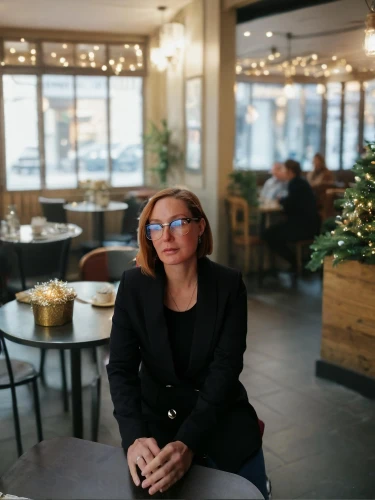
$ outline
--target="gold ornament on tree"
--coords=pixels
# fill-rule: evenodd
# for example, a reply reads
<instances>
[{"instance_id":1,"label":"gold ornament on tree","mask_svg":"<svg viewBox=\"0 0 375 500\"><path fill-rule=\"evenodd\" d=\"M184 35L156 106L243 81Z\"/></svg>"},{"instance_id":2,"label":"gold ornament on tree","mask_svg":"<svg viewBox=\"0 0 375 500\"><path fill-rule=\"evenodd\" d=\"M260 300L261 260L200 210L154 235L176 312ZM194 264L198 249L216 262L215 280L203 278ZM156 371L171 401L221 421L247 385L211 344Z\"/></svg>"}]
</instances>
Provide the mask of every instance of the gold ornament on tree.
<instances>
[{"instance_id":1,"label":"gold ornament on tree","mask_svg":"<svg viewBox=\"0 0 375 500\"><path fill-rule=\"evenodd\" d=\"M30 301L32 305L35 323L42 326L59 326L72 321L74 301L77 294L73 288L68 286L68 283L55 279L44 283L38 284L30 291Z\"/></svg>"}]
</instances>

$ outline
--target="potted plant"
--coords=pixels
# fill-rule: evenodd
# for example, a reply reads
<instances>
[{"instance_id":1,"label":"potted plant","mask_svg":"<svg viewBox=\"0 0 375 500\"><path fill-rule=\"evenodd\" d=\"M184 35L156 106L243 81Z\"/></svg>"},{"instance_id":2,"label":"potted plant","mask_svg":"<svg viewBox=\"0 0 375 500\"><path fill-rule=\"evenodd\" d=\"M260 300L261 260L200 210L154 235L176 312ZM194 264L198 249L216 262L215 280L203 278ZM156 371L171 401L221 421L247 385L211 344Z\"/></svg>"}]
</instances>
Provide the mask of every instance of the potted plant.
<instances>
[{"instance_id":1,"label":"potted plant","mask_svg":"<svg viewBox=\"0 0 375 500\"><path fill-rule=\"evenodd\" d=\"M172 141L172 132L168 127L167 120L163 119L159 127L154 123L150 121L150 130L148 134L144 135L144 141L146 150L152 154L155 160L156 166L151 168L150 170L155 171L158 175L161 186L166 186L168 173L179 164L182 158L182 154L178 146Z\"/></svg>"},{"instance_id":2,"label":"potted plant","mask_svg":"<svg viewBox=\"0 0 375 500\"><path fill-rule=\"evenodd\" d=\"M257 190L256 175L253 171L247 170L233 170L229 175L230 182L228 186L228 194L232 196L239 196L245 199L250 207L254 207L258 206Z\"/></svg>"},{"instance_id":3,"label":"potted plant","mask_svg":"<svg viewBox=\"0 0 375 500\"><path fill-rule=\"evenodd\" d=\"M367 145L366 157L358 159L353 168L355 176L355 185L347 189L341 202L342 214L336 217L337 226L334 230L316 238L312 246L313 252L307 268L314 271L324 265L323 306L323 322L321 352L322 360L317 362L317 374L340 382L365 394L366 388L375 394L375 225L375 142Z\"/></svg>"}]
</instances>

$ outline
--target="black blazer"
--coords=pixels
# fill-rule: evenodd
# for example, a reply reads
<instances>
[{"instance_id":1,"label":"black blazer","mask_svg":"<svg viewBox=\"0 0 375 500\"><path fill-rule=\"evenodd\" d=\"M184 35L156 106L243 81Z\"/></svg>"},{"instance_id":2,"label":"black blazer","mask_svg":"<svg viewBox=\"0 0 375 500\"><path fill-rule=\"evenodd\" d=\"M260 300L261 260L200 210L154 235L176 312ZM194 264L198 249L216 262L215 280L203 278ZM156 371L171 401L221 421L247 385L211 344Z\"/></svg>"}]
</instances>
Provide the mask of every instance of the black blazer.
<instances>
[{"instance_id":1,"label":"black blazer","mask_svg":"<svg viewBox=\"0 0 375 500\"><path fill-rule=\"evenodd\" d=\"M122 277L116 300L110 343L110 359L107 368L115 416L119 425L123 447L126 451L137 437L154 437L161 448L169 442L179 440L183 442L199 456L207 455L223 470L236 473L243 462L261 447L261 437L256 413L248 401L246 390L238 379L243 367L243 354L246 348L247 322L247 292L240 273L204 258L198 260L198 294L195 326L188 370L182 380L176 374L164 314L164 296L165 276L163 264L159 263L156 269L156 279L143 275L140 268L125 271Z\"/></svg>"}]
</instances>

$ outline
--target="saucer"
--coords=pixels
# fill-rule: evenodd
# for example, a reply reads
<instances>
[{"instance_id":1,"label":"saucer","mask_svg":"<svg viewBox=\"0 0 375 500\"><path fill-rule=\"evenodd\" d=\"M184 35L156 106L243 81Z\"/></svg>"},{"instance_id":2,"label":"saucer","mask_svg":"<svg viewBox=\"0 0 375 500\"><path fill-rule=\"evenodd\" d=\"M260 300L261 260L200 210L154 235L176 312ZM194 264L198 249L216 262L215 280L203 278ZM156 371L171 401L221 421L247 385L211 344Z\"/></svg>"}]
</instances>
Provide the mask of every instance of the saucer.
<instances>
[{"instance_id":1,"label":"saucer","mask_svg":"<svg viewBox=\"0 0 375 500\"><path fill-rule=\"evenodd\" d=\"M100 307L113 307L115 303L115 300L114 300L110 302L103 303L99 303L97 300L96 296L95 294L92 298L91 303L93 306Z\"/></svg>"}]
</instances>

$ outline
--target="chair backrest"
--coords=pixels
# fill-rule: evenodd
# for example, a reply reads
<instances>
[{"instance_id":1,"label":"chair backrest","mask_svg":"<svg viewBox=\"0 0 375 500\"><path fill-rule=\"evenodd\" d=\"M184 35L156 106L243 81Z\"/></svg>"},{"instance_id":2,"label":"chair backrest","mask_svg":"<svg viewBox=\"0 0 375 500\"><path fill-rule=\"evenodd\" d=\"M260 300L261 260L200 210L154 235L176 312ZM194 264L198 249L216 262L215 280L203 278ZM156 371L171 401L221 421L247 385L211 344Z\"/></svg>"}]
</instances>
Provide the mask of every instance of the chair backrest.
<instances>
[{"instance_id":1,"label":"chair backrest","mask_svg":"<svg viewBox=\"0 0 375 500\"><path fill-rule=\"evenodd\" d=\"M339 199L344 197L345 189L341 188L330 188L325 191L324 203L323 208L322 215L322 219L325 220L331 217L338 215L341 211L337 210L335 206L335 201Z\"/></svg>"},{"instance_id":2,"label":"chair backrest","mask_svg":"<svg viewBox=\"0 0 375 500\"><path fill-rule=\"evenodd\" d=\"M128 209L124 211L124 215L122 221L122 234L130 234L134 240L137 240L137 233L139 221L139 217L143 203L143 202L134 197L128 197L123 200L128 204Z\"/></svg>"},{"instance_id":3,"label":"chair backrest","mask_svg":"<svg viewBox=\"0 0 375 500\"><path fill-rule=\"evenodd\" d=\"M121 279L122 272L135 266L135 258L138 252L138 249L131 247L117 246L119 247L105 247L96 249L83 256L79 263L81 279L85 281L117 281Z\"/></svg>"},{"instance_id":4,"label":"chair backrest","mask_svg":"<svg viewBox=\"0 0 375 500\"><path fill-rule=\"evenodd\" d=\"M43 214L49 222L63 223L67 223L66 211L64 208L65 200L61 198L53 198L39 197L39 202L41 205Z\"/></svg>"},{"instance_id":5,"label":"chair backrest","mask_svg":"<svg viewBox=\"0 0 375 500\"><path fill-rule=\"evenodd\" d=\"M34 278L52 279L55 278L65 280L67 266L71 241L71 237L63 240L40 243L15 243L7 245L9 252L9 256L13 265L10 274L9 278L19 279L23 290L27 288L26 283Z\"/></svg>"},{"instance_id":6,"label":"chair backrest","mask_svg":"<svg viewBox=\"0 0 375 500\"><path fill-rule=\"evenodd\" d=\"M250 240L249 225L250 217L249 208L248 204L246 200L240 197L236 196L229 196L226 200L228 215L228 219L230 231L230 237L235 240L239 238L243 238L244 244Z\"/></svg>"}]
</instances>

